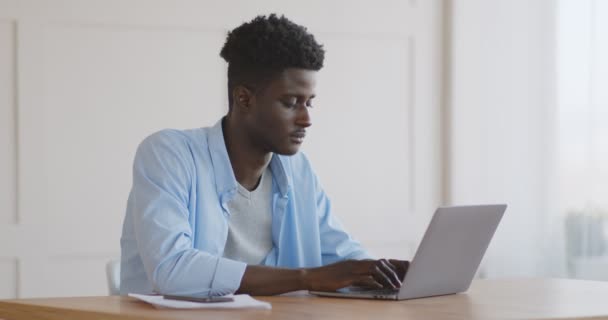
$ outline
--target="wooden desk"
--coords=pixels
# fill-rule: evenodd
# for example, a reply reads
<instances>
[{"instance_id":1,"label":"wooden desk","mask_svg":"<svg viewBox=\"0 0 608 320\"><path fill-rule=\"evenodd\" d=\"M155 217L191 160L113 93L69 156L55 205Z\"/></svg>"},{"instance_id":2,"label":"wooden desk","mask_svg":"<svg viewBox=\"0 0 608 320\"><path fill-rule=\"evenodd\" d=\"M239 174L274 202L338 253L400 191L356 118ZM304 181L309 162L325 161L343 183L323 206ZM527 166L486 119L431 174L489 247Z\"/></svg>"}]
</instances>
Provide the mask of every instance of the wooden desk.
<instances>
[{"instance_id":1,"label":"wooden desk","mask_svg":"<svg viewBox=\"0 0 608 320\"><path fill-rule=\"evenodd\" d=\"M149 305L131 298L114 296L10 300L0 301L0 319L12 320L25 319L234 319L415 319L549 319L553 318L568 319L608 319L608 282L583 281L559 279L514 279L509 280L476 280L467 293L433 298L398 301L389 301L323 298L306 295L282 297L257 297L272 304L272 310L179 310L157 309Z\"/></svg>"}]
</instances>

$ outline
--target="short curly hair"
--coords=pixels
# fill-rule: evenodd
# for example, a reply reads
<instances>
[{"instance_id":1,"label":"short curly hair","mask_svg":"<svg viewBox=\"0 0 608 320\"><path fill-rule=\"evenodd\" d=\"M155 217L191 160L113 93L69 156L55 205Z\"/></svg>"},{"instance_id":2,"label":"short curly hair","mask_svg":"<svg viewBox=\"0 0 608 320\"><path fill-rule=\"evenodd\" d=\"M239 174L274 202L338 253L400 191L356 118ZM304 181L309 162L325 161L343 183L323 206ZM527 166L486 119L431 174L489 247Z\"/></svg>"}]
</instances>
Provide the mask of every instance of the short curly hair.
<instances>
[{"instance_id":1,"label":"short curly hair","mask_svg":"<svg viewBox=\"0 0 608 320\"><path fill-rule=\"evenodd\" d=\"M299 68L318 71L323 67L324 56L325 52L322 45L317 42L312 34L308 33L306 28L296 24L285 17L274 14L267 16L258 16L251 21L243 24L229 32L225 43L219 55L228 63L228 79L229 107L232 108L232 91L236 85L243 85L250 88L258 89L258 85L262 84L288 68Z\"/></svg>"}]
</instances>

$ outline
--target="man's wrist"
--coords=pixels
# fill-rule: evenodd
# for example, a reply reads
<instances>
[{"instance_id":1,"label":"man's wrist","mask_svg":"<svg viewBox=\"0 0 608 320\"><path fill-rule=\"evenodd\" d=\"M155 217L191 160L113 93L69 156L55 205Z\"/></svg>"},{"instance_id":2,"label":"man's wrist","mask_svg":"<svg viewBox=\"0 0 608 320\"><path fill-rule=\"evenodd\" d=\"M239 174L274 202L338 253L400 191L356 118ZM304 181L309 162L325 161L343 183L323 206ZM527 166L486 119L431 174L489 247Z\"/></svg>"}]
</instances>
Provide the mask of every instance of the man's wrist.
<instances>
[{"instance_id":1,"label":"man's wrist","mask_svg":"<svg viewBox=\"0 0 608 320\"><path fill-rule=\"evenodd\" d=\"M298 275L299 283L299 287L303 289L304 290L312 290L311 282L311 278L312 268L302 268L297 270L299 271Z\"/></svg>"}]
</instances>

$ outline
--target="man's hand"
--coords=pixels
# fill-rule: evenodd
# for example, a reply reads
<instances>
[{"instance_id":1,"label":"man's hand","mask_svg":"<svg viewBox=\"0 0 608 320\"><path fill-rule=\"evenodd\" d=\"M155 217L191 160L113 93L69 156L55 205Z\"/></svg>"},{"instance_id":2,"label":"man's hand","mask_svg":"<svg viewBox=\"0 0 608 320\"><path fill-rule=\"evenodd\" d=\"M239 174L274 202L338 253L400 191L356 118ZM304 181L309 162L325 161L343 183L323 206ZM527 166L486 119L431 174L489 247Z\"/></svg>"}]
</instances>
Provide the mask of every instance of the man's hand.
<instances>
[{"instance_id":1,"label":"man's hand","mask_svg":"<svg viewBox=\"0 0 608 320\"><path fill-rule=\"evenodd\" d=\"M401 287L401 283L406 273L409 266L409 261L380 259L382 260L348 260L321 267L306 270L305 282L309 290L318 291L332 291L349 286L359 286L378 289L385 288L397 289Z\"/></svg>"}]
</instances>

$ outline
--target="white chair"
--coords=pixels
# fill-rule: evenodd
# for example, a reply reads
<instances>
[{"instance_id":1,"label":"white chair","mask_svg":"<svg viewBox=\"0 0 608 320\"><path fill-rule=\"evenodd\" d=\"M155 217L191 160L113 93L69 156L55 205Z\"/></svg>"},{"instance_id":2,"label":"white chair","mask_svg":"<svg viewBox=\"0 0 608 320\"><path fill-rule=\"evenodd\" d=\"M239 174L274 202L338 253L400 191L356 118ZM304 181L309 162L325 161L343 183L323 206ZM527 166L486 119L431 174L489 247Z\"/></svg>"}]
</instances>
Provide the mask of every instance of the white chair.
<instances>
[{"instance_id":1,"label":"white chair","mask_svg":"<svg viewBox=\"0 0 608 320\"><path fill-rule=\"evenodd\" d=\"M108 287L109 295L120 295L120 260L110 260L106 265L106 272Z\"/></svg>"}]
</instances>

